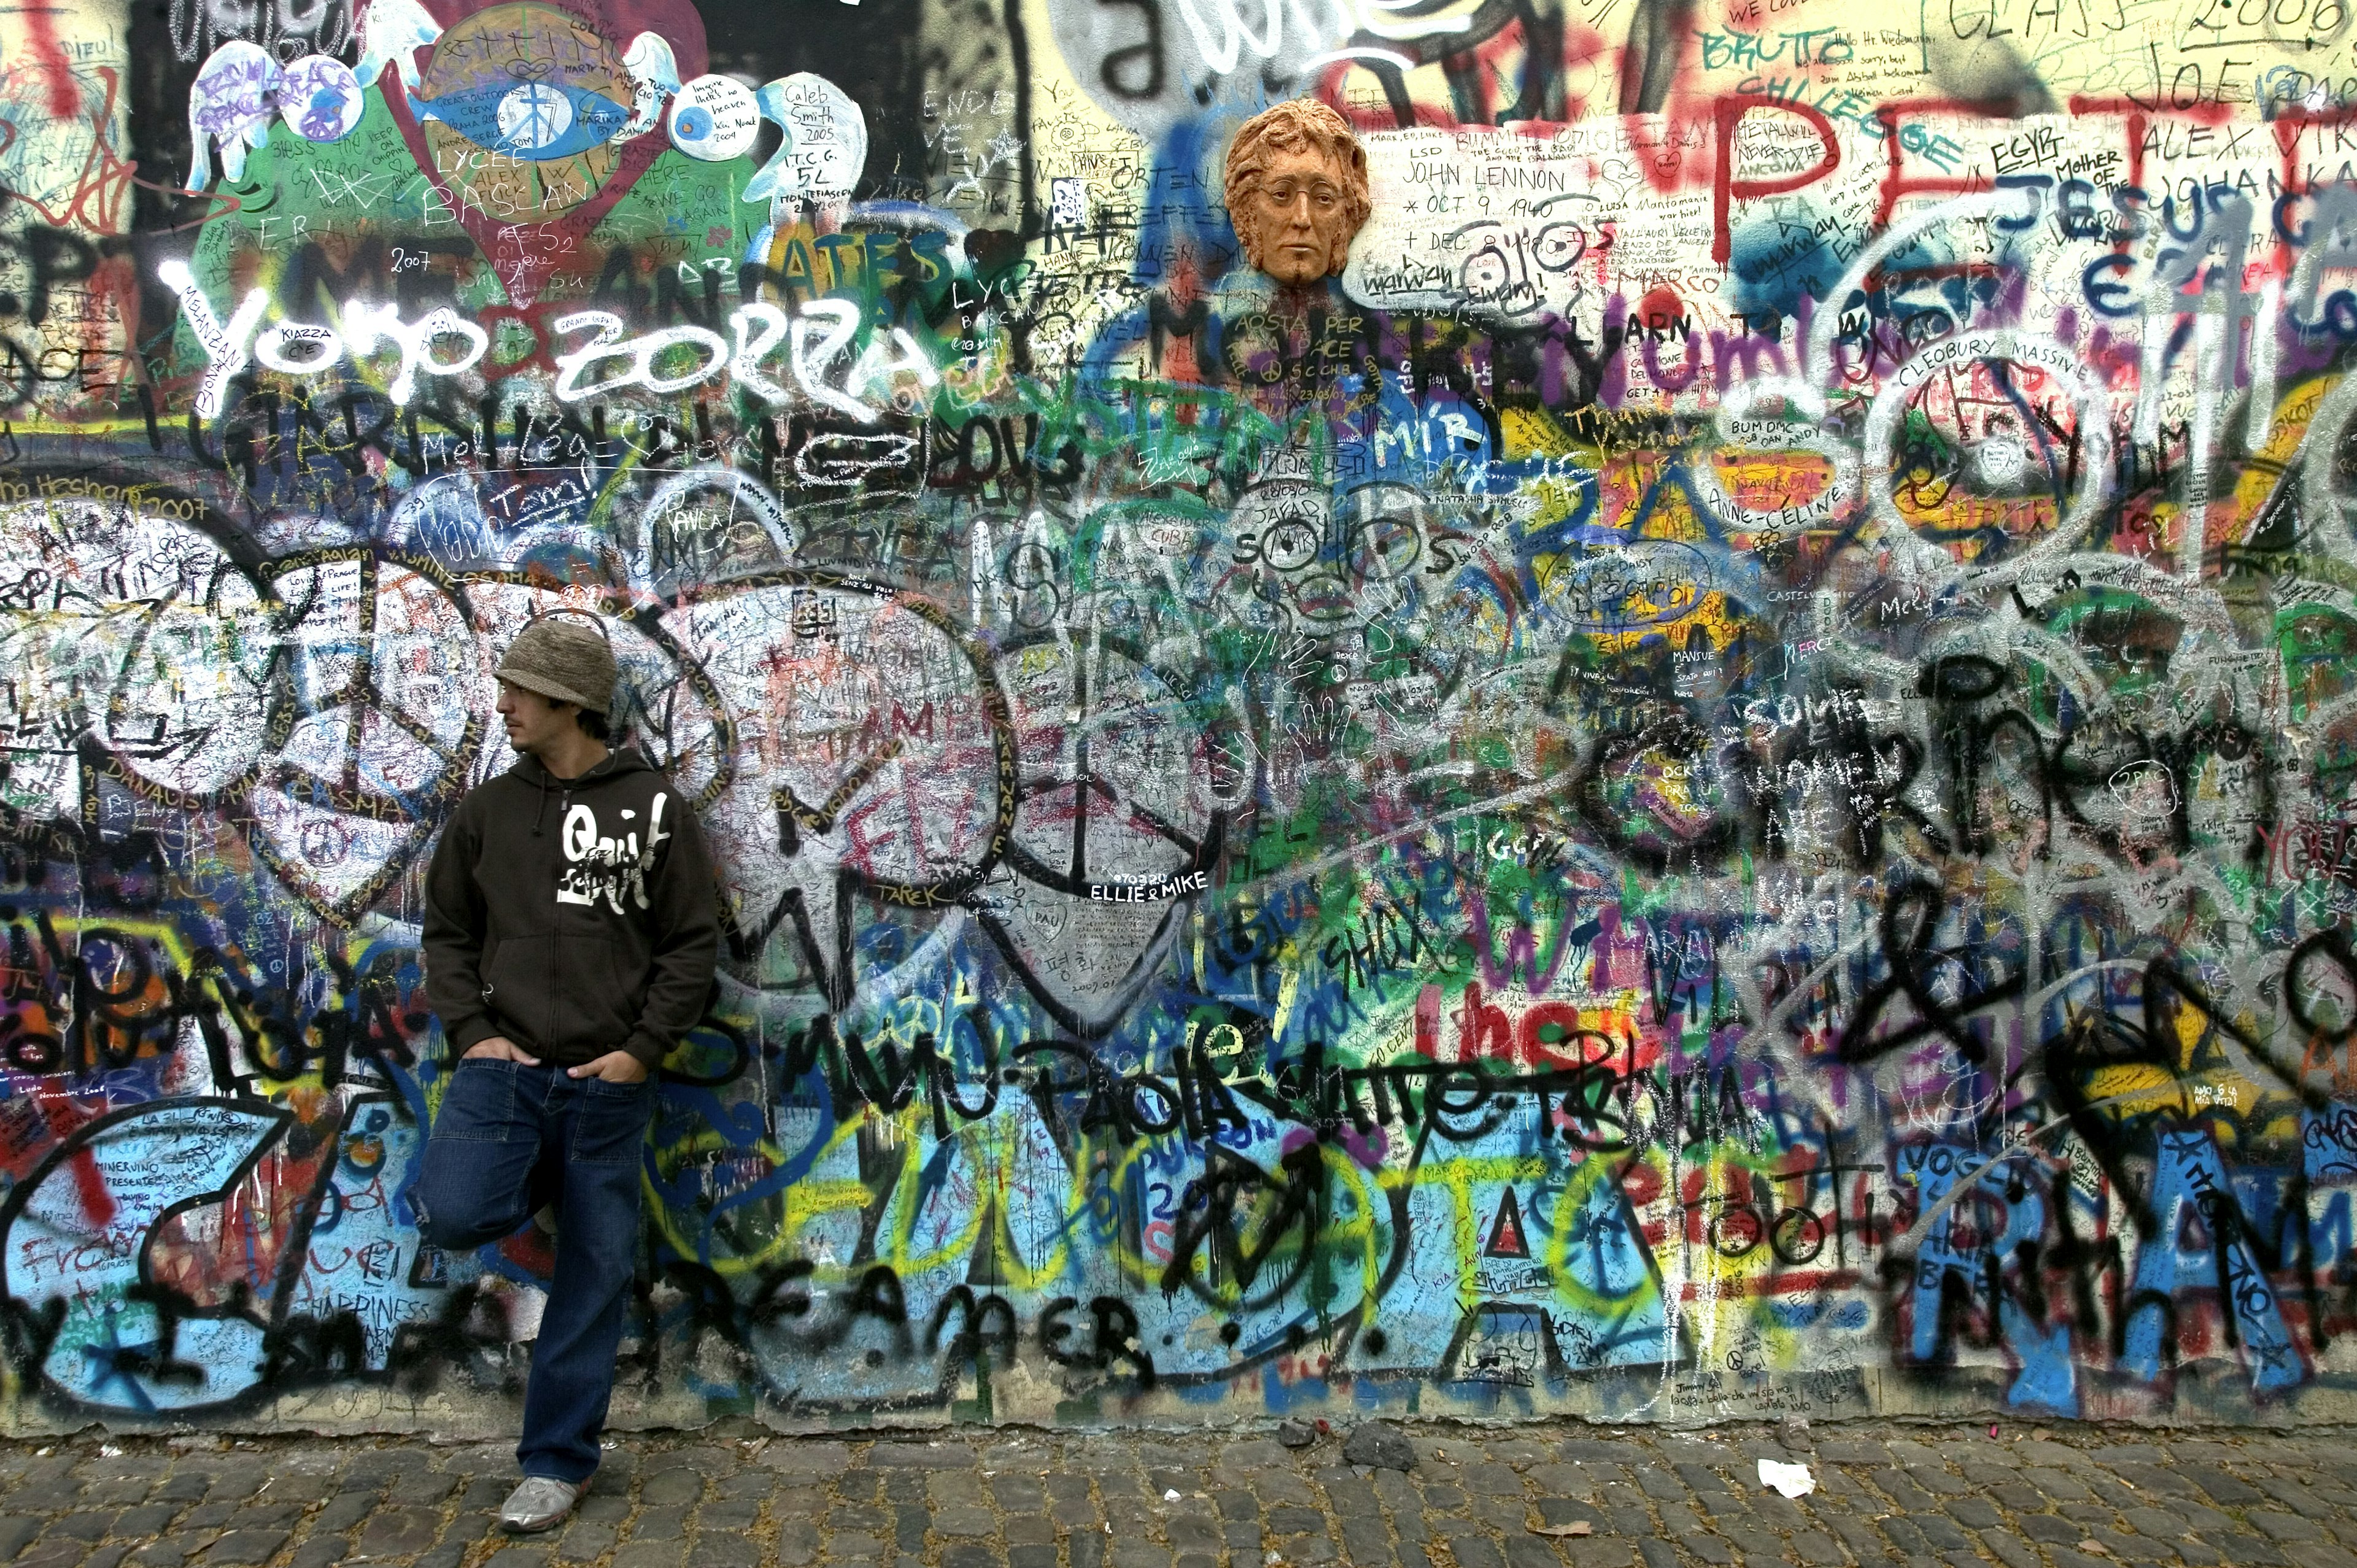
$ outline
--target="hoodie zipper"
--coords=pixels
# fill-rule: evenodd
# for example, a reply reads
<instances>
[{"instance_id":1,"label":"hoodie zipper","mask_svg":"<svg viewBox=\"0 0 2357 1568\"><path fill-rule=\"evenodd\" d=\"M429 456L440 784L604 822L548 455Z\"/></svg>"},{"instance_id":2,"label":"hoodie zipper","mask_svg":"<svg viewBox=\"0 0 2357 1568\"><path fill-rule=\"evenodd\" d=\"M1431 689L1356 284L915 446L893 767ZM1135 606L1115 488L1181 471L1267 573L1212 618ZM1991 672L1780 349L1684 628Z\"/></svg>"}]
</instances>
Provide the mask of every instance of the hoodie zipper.
<instances>
[{"instance_id":1,"label":"hoodie zipper","mask_svg":"<svg viewBox=\"0 0 2357 1568\"><path fill-rule=\"evenodd\" d=\"M547 1001L547 1025L543 1039L552 1048L556 1039L555 1026L556 1001L563 973L564 905L558 904L555 908L555 926L554 961L551 967L551 982ZM570 790L569 786L560 793L560 853L562 853L564 824L569 814ZM560 879L564 874L560 865Z\"/></svg>"}]
</instances>

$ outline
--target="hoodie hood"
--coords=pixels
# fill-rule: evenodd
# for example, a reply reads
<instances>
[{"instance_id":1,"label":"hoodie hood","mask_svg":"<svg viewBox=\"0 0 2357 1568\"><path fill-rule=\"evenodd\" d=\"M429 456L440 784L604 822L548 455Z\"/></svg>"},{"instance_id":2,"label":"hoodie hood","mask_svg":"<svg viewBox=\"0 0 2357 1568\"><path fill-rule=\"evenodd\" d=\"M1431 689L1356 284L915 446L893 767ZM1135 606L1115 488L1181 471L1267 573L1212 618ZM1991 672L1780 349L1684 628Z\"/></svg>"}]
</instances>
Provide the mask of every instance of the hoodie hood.
<instances>
[{"instance_id":1,"label":"hoodie hood","mask_svg":"<svg viewBox=\"0 0 2357 1568\"><path fill-rule=\"evenodd\" d=\"M574 779L560 779L550 773L535 756L522 753L508 772L528 784L559 789L570 789L577 791L592 787L596 782L637 772L653 771L651 765L629 746L612 747L605 759Z\"/></svg>"}]
</instances>

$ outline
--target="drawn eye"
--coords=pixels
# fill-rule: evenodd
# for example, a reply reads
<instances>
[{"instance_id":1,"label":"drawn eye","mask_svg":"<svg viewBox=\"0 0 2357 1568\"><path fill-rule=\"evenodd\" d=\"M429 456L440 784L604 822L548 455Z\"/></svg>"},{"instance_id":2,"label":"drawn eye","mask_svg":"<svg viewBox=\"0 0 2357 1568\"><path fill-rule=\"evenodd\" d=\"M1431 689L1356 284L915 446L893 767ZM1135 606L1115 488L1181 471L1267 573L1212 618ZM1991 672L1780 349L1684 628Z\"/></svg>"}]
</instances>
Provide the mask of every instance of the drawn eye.
<instances>
[{"instance_id":1,"label":"drawn eye","mask_svg":"<svg viewBox=\"0 0 2357 1568\"><path fill-rule=\"evenodd\" d=\"M629 108L587 88L546 82L501 82L492 81L419 102L418 117L440 122L460 135L490 151L534 161L551 161L580 156L608 141L631 118Z\"/></svg>"},{"instance_id":2,"label":"drawn eye","mask_svg":"<svg viewBox=\"0 0 2357 1568\"><path fill-rule=\"evenodd\" d=\"M1577 264L1587 250L1587 238L1583 227L1575 223L1555 223L1543 228L1536 237L1534 248L1540 266L1550 273L1566 271Z\"/></svg>"},{"instance_id":3,"label":"drawn eye","mask_svg":"<svg viewBox=\"0 0 2357 1568\"><path fill-rule=\"evenodd\" d=\"M1264 542L1264 554L1272 565L1282 571L1297 570L1313 561L1318 554L1319 542L1318 531L1301 520L1288 520L1278 523L1267 532Z\"/></svg>"},{"instance_id":4,"label":"drawn eye","mask_svg":"<svg viewBox=\"0 0 2357 1568\"><path fill-rule=\"evenodd\" d=\"M1475 253L1466 261L1461 274L1463 285L1469 292L1493 293L1509 281L1510 270L1506 256L1493 246Z\"/></svg>"},{"instance_id":5,"label":"drawn eye","mask_svg":"<svg viewBox=\"0 0 2357 1568\"><path fill-rule=\"evenodd\" d=\"M1362 578L1382 579L1398 576L1411 568L1422 552L1422 540L1415 523L1405 518L1380 517L1366 525L1354 542L1354 563Z\"/></svg>"}]
</instances>

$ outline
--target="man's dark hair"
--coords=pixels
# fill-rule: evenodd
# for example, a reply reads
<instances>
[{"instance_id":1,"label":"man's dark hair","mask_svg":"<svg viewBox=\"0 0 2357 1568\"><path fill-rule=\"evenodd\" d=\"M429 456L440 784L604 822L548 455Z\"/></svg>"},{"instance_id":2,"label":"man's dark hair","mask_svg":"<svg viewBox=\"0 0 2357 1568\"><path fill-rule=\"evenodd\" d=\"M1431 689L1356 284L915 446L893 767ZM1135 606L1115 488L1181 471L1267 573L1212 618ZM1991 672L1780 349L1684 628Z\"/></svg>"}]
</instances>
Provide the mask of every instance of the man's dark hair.
<instances>
[{"instance_id":1,"label":"man's dark hair","mask_svg":"<svg viewBox=\"0 0 2357 1568\"><path fill-rule=\"evenodd\" d=\"M580 726L591 738L603 743L609 742L611 738L611 726L606 715L593 713L585 707L576 711Z\"/></svg>"}]
</instances>

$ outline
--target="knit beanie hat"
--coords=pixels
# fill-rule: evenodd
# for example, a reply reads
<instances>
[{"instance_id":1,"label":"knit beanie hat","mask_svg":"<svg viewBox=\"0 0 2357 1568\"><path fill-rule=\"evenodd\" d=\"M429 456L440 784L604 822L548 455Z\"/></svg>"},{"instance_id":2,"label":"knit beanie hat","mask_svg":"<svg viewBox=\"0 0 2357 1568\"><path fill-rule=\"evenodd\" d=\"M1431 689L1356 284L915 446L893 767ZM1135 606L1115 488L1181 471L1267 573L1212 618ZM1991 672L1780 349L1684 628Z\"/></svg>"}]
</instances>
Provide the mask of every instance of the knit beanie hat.
<instances>
[{"instance_id":1,"label":"knit beanie hat","mask_svg":"<svg viewBox=\"0 0 2357 1568\"><path fill-rule=\"evenodd\" d=\"M511 643L496 671L497 678L554 700L576 703L587 712L602 716L608 713L618 675L617 662L603 631L577 619L544 618L530 622Z\"/></svg>"}]
</instances>

